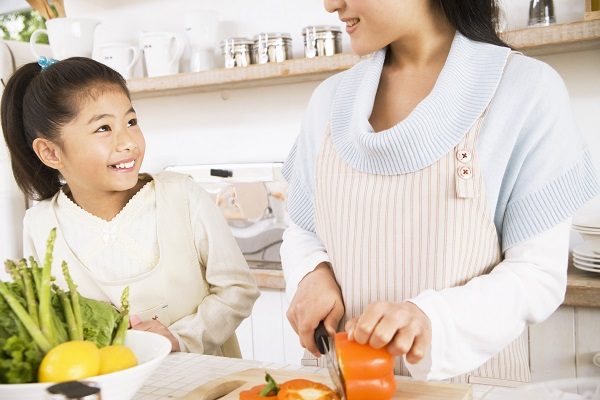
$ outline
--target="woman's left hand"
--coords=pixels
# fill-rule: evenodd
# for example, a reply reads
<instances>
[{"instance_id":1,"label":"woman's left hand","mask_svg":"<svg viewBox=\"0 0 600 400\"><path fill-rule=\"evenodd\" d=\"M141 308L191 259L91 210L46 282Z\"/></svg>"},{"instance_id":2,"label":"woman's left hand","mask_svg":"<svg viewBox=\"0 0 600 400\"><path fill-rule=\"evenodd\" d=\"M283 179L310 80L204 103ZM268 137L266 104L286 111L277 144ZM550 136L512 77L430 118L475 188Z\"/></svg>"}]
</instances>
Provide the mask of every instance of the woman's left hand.
<instances>
[{"instance_id":1,"label":"woman's left hand","mask_svg":"<svg viewBox=\"0 0 600 400\"><path fill-rule=\"evenodd\" d=\"M367 344L374 348L386 347L393 356L406 355L407 361L413 364L418 363L430 349L431 343L431 324L429 318L415 304L408 302L397 303L380 302L369 305L361 316L354 318L345 323L349 339L362 344Z\"/></svg>"},{"instance_id":2,"label":"woman's left hand","mask_svg":"<svg viewBox=\"0 0 600 400\"><path fill-rule=\"evenodd\" d=\"M140 322L137 322L133 317L130 321L133 330L138 330L147 331L159 334L167 338L171 342L172 348L172 352L176 352L180 351L179 341L171 332L167 327L157 320L151 320Z\"/></svg>"}]
</instances>

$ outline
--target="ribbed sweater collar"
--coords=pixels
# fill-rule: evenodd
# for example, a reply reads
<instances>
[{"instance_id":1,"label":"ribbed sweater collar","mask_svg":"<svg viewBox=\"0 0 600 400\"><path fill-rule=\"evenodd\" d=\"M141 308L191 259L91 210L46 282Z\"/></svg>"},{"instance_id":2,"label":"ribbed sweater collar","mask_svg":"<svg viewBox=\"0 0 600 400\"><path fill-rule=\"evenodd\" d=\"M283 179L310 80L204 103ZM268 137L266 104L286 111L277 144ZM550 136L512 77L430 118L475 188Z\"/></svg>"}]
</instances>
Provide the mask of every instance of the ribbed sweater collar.
<instances>
[{"instance_id":1,"label":"ribbed sweater collar","mask_svg":"<svg viewBox=\"0 0 600 400\"><path fill-rule=\"evenodd\" d=\"M375 133L369 122L386 54L386 49L379 50L371 57L345 72L334 97L331 119L331 134L335 148L344 161L360 171L385 175L391 175L417 171L435 162L455 147L488 106L499 84L510 49L503 47L473 41L456 32L448 57L432 91L405 119L389 129Z\"/></svg>"}]
</instances>

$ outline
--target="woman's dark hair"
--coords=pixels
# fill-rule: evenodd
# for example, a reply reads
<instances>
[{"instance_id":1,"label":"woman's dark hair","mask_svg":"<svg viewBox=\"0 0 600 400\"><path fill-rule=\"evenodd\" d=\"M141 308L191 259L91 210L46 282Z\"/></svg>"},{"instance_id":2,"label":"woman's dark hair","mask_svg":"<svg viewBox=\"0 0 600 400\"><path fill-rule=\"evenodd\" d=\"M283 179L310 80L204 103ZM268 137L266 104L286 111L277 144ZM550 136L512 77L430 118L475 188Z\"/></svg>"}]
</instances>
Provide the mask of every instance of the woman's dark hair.
<instances>
[{"instance_id":1,"label":"woman's dark hair","mask_svg":"<svg viewBox=\"0 0 600 400\"><path fill-rule=\"evenodd\" d=\"M37 200L47 199L57 193L61 186L60 175L58 171L43 164L32 148L33 140L39 137L48 139L56 143L60 143L60 128L75 118L83 101L90 95L90 89L103 87L120 89L129 97L129 93L125 81L121 75L107 66L89 58L74 57L52 64L44 70L36 63L25 64L14 73L7 83L1 100L0 115L4 137L10 153L13 174L18 185L28 196Z\"/></svg>"},{"instance_id":2,"label":"woman's dark hair","mask_svg":"<svg viewBox=\"0 0 600 400\"><path fill-rule=\"evenodd\" d=\"M443 13L452 25L464 36L472 40L507 47L511 47L498 36L497 30L498 26L500 9L496 0L431 0L433 5L440 8Z\"/></svg>"}]
</instances>

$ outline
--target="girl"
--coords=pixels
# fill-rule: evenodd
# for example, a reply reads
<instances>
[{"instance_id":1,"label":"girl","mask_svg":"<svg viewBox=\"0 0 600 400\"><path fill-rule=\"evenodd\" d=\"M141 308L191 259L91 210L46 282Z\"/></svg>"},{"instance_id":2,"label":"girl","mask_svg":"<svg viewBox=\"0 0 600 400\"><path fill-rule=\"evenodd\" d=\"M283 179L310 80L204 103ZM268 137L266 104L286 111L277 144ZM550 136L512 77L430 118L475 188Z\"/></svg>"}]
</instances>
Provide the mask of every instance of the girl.
<instances>
[{"instance_id":1,"label":"girl","mask_svg":"<svg viewBox=\"0 0 600 400\"><path fill-rule=\"evenodd\" d=\"M360 55L374 54L351 69L326 80L313 93L300 134L283 170L290 184L289 211L294 224L286 232L281 252L287 283L294 295L287 315L306 349L317 354L312 332L322 319L331 334L342 319L352 339L403 356L397 371L421 379L432 379L529 381L527 325L545 320L561 303L565 294L570 216L600 189L588 153L576 128L565 87L557 73L543 63L512 51L496 34L497 8L495 0L444 0L324 0L327 11L337 13L349 34L353 50Z\"/></svg>"},{"instance_id":2,"label":"girl","mask_svg":"<svg viewBox=\"0 0 600 400\"><path fill-rule=\"evenodd\" d=\"M73 278L83 296L119 304L123 287L129 286L133 329L153 331L171 340L173 350L240 357L234 331L242 320L248 316L259 293L245 261L221 214L209 196L188 177L173 173L162 173L152 176L139 173L144 156L145 143L124 79L109 67L90 59L76 57L52 64L44 60L24 65L14 74L6 85L1 104L2 129L11 157L13 172L20 189L40 202L27 211L24 221L24 254L42 260L46 238L52 227L58 227L54 259L67 261ZM59 262L54 262L53 274L63 286Z\"/></svg>"}]
</instances>

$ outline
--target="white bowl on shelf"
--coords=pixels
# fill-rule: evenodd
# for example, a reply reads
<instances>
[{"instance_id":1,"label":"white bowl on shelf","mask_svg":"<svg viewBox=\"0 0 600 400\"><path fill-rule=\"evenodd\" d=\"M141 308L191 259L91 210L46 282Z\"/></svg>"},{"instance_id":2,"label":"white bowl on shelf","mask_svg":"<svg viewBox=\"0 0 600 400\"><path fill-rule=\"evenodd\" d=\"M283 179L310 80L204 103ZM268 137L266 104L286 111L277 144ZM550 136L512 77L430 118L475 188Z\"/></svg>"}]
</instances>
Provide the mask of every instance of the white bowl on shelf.
<instances>
[{"instance_id":1,"label":"white bowl on shelf","mask_svg":"<svg viewBox=\"0 0 600 400\"><path fill-rule=\"evenodd\" d=\"M138 361L138 365L127 369L108 374L88 378L84 381L94 382L100 386L102 399L115 400L130 400L142 386L163 360L171 352L171 343L165 337L151 332L131 330L126 335L125 345L133 351ZM31 383L27 384L0 384L0 400L39 400L45 398L46 390L53 383Z\"/></svg>"}]
</instances>

